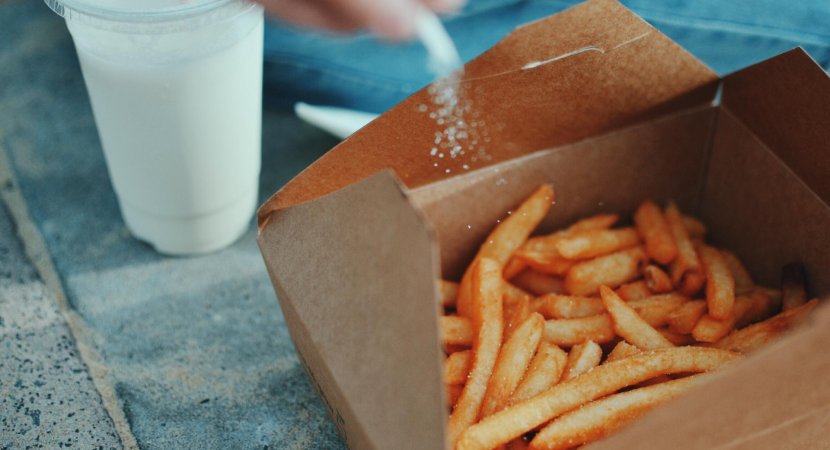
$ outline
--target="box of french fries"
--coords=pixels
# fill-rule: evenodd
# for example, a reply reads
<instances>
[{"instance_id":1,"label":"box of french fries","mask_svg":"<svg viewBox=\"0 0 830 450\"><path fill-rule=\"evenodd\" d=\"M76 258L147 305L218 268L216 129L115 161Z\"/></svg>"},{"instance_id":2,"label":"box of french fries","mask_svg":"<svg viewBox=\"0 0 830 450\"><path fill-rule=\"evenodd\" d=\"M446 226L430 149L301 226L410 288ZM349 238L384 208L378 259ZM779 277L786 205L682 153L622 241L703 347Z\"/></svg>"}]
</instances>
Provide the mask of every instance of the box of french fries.
<instances>
[{"instance_id":1,"label":"box of french fries","mask_svg":"<svg viewBox=\"0 0 830 450\"><path fill-rule=\"evenodd\" d=\"M614 0L590 0L549 18L523 26L466 66L456 87L461 114L448 124L434 109L435 86L420 91L341 143L286 185L260 208L258 241L298 354L350 449L570 449L588 444L598 449L830 448L830 309L821 303L830 293L830 79L800 48L722 78Z\"/></svg>"}]
</instances>

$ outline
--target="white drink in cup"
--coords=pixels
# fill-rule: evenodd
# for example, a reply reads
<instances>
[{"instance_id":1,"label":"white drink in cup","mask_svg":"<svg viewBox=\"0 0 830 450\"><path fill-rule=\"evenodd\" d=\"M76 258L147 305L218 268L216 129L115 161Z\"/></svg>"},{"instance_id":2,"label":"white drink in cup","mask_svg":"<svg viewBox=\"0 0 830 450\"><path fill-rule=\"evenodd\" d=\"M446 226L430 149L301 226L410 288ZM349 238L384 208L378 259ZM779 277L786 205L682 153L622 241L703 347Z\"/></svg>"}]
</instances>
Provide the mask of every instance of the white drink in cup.
<instances>
[{"instance_id":1,"label":"white drink in cup","mask_svg":"<svg viewBox=\"0 0 830 450\"><path fill-rule=\"evenodd\" d=\"M256 206L260 165L263 20L261 7L237 0L45 0L50 7L64 17L76 47L111 179L126 223L133 235L166 254L194 254L216 250L231 244L248 229Z\"/></svg>"}]
</instances>

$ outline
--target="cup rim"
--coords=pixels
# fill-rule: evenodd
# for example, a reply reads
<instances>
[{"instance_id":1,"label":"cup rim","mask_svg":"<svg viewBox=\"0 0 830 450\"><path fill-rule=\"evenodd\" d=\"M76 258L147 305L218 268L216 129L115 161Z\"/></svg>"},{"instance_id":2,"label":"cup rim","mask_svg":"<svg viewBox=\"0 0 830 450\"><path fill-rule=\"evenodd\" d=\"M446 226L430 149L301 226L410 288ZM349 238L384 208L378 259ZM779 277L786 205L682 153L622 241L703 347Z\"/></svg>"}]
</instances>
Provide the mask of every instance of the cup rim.
<instances>
[{"instance_id":1,"label":"cup rim","mask_svg":"<svg viewBox=\"0 0 830 450\"><path fill-rule=\"evenodd\" d=\"M117 28L121 26L148 24L158 24L185 21L199 17L199 22L215 22L257 6L256 4L243 0L205 0L193 3L182 4L152 9L145 11L120 10L112 8L100 7L83 0L44 0L47 6L67 21L80 22L108 29Z\"/></svg>"}]
</instances>

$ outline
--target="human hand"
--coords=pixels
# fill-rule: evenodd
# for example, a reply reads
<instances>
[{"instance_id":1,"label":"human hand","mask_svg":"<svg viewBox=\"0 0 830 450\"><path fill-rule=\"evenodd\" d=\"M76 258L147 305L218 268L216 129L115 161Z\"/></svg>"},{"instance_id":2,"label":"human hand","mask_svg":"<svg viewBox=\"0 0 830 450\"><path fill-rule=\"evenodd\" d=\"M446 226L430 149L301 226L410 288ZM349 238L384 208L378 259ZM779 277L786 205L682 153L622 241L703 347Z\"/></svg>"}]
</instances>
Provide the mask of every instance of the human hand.
<instances>
[{"instance_id":1,"label":"human hand","mask_svg":"<svg viewBox=\"0 0 830 450\"><path fill-rule=\"evenodd\" d=\"M419 8L427 8L439 13L447 13L455 11L463 5L465 0L255 0L263 5L268 13L287 21L298 25L325 29L338 32L347 32L366 27L372 32L386 38L399 40L411 37L415 31L415 18Z\"/></svg>"}]
</instances>

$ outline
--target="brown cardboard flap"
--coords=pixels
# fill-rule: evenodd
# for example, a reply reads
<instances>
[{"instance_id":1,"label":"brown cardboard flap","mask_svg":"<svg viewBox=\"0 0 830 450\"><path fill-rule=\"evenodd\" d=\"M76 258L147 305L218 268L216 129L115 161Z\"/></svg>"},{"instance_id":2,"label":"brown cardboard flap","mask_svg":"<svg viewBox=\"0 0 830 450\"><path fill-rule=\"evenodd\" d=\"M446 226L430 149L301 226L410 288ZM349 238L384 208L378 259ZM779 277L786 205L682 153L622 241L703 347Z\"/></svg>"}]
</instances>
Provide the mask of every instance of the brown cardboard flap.
<instances>
[{"instance_id":1,"label":"brown cardboard flap","mask_svg":"<svg viewBox=\"0 0 830 450\"><path fill-rule=\"evenodd\" d=\"M407 187L413 188L546 148L552 148L666 113L710 102L716 89L717 76L699 61L614 0L591 0L558 14L519 28L492 49L468 64L459 88L459 101L471 108L463 116L468 125L476 124L476 146L455 159L434 157L429 153L435 145L435 135L446 128L428 116L435 108L427 89L420 91L356 133L326 154L285 186L259 210L260 225L264 225L272 211L307 201L336 190L383 169L391 168ZM523 71L527 63L553 60Z\"/></svg>"},{"instance_id":2,"label":"brown cardboard flap","mask_svg":"<svg viewBox=\"0 0 830 450\"><path fill-rule=\"evenodd\" d=\"M739 71L724 78L722 104L730 111L767 145L813 190L821 197L826 204L830 204L830 158L828 152L830 141L830 76L801 49L797 48L768 60Z\"/></svg>"},{"instance_id":3,"label":"brown cardboard flap","mask_svg":"<svg viewBox=\"0 0 830 450\"><path fill-rule=\"evenodd\" d=\"M298 350L349 445L355 448L404 449L443 448L446 411L444 406L437 319L440 312L437 300L438 256L431 232L389 172L382 172L330 195L305 204L277 212L257 239Z\"/></svg>"},{"instance_id":4,"label":"brown cardboard flap","mask_svg":"<svg viewBox=\"0 0 830 450\"><path fill-rule=\"evenodd\" d=\"M758 449L763 450L828 448L828 424L830 420L830 361L825 351L830 338L830 308L825 304L808 320L808 324L792 334L762 349L730 367L713 374L709 382L683 397L653 411L618 433L590 447L597 450L614 449L668 449L672 448L732 450L737 449Z\"/></svg>"}]
</instances>

